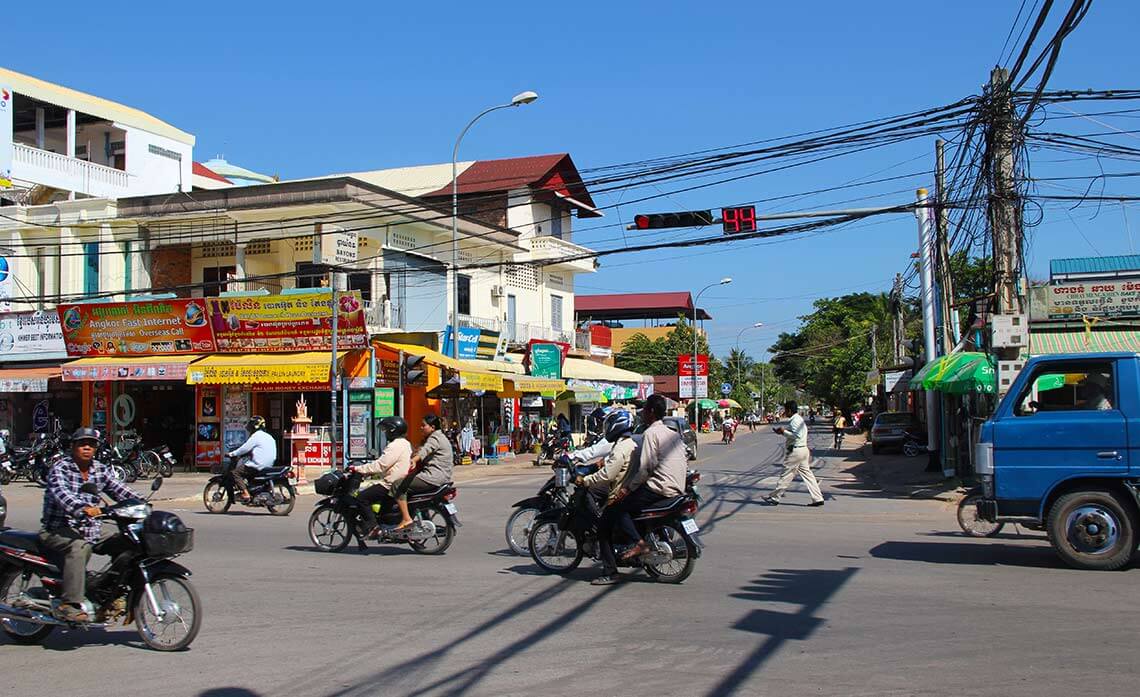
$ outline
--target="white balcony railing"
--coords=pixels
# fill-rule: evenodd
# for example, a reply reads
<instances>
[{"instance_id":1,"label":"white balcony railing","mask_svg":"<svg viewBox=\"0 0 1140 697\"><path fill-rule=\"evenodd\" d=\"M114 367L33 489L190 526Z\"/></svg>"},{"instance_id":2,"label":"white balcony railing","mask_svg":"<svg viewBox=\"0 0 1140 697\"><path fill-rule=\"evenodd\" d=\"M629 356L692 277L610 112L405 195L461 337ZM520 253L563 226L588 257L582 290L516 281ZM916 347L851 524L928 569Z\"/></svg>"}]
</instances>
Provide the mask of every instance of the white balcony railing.
<instances>
[{"instance_id":1,"label":"white balcony railing","mask_svg":"<svg viewBox=\"0 0 1140 697\"><path fill-rule=\"evenodd\" d=\"M561 330L535 323L521 322L511 323L493 318L485 318L459 315L460 326L473 327L504 333L509 344L525 344L531 340L553 341L566 343L575 348L577 347L576 334L573 330Z\"/></svg>"},{"instance_id":2,"label":"white balcony railing","mask_svg":"<svg viewBox=\"0 0 1140 697\"><path fill-rule=\"evenodd\" d=\"M532 256L536 259L565 259L569 257L582 257L590 254L593 250L553 236L545 235L529 238ZM564 262L555 265L565 267L576 272L591 272L595 271L594 258L587 256Z\"/></svg>"},{"instance_id":3,"label":"white balcony railing","mask_svg":"<svg viewBox=\"0 0 1140 697\"><path fill-rule=\"evenodd\" d=\"M124 171L13 142L13 178L68 191L73 191L91 196L112 198L129 194L130 178Z\"/></svg>"}]
</instances>

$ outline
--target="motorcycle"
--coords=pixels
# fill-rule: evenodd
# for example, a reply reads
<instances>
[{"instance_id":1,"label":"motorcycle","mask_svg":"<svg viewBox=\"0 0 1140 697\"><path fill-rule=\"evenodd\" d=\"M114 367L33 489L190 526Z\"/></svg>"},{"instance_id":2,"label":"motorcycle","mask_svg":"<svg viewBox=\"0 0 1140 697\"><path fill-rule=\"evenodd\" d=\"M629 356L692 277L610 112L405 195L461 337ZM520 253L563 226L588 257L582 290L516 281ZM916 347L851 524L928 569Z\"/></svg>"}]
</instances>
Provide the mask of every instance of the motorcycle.
<instances>
[{"instance_id":1,"label":"motorcycle","mask_svg":"<svg viewBox=\"0 0 1140 697\"><path fill-rule=\"evenodd\" d=\"M572 439L570 435L565 433L559 432L556 427L552 427L543 442L539 456L535 463L535 466L541 466L544 460L557 460L559 456L572 451L574 447Z\"/></svg>"},{"instance_id":2,"label":"motorcycle","mask_svg":"<svg viewBox=\"0 0 1140 697\"><path fill-rule=\"evenodd\" d=\"M734 441L735 429L734 425L728 422L722 423L722 443L726 444L730 444Z\"/></svg>"},{"instance_id":3,"label":"motorcycle","mask_svg":"<svg viewBox=\"0 0 1140 697\"><path fill-rule=\"evenodd\" d=\"M124 625L134 622L141 639L153 650L174 651L186 648L195 638L201 625L201 602L189 579L190 571L172 559L193 549L193 530L185 528L175 514L154 510L148 500L131 499L101 508L104 518L116 523L118 533L94 545L94 553L111 557L101 570L87 572L85 609L91 619L83 623L60 620L53 613L59 607L62 582L60 567L48 552L40 549L37 533L12 530L0 531L0 629L19 644L38 644L56 628L71 629L104 628L122 616ZM152 495L163 483L159 477L151 487ZM94 485L86 484L85 492L94 494Z\"/></svg>"},{"instance_id":4,"label":"motorcycle","mask_svg":"<svg viewBox=\"0 0 1140 697\"><path fill-rule=\"evenodd\" d=\"M569 460L564 454L553 466L553 474L542 487L537 495L515 502L512 507L516 509L508 518L505 528L506 542L513 553L520 555L528 554L527 541L535 517L544 511L569 504L569 490L572 480Z\"/></svg>"},{"instance_id":5,"label":"motorcycle","mask_svg":"<svg viewBox=\"0 0 1140 697\"><path fill-rule=\"evenodd\" d=\"M22 478L30 482L43 485L52 466L63 456L62 447L58 438L45 433L36 435L31 445L8 448L6 452L0 455L0 484L6 484Z\"/></svg>"},{"instance_id":6,"label":"motorcycle","mask_svg":"<svg viewBox=\"0 0 1140 697\"><path fill-rule=\"evenodd\" d=\"M249 507L265 507L272 515L285 516L289 515L295 506L297 494L295 488L288 478L292 467L288 465L275 466L249 472L244 476L250 496L249 501L241 501L234 495L238 488L235 481L234 469L237 463L237 458L230 458L222 473L209 479L203 490L203 501L208 513L226 513L237 499L242 505Z\"/></svg>"},{"instance_id":7,"label":"motorcycle","mask_svg":"<svg viewBox=\"0 0 1140 697\"><path fill-rule=\"evenodd\" d=\"M701 553L701 546L698 536L699 528L693 517L698 509L699 497L693 488L691 493L665 500L634 515L633 519L640 536L651 546L648 551L631 560L621 561L621 553L629 547L615 547L614 553L620 567L643 568L650 577L662 583L681 583L690 576ZM565 575L577 568L586 555L596 560L600 558L596 519L586 498L589 494L587 487L580 487L572 493L570 505L547 510L537 515L528 539L528 549L536 564L547 573ZM691 471L687 478L687 492L700 480L699 474ZM580 468L579 474L587 473L589 468Z\"/></svg>"},{"instance_id":8,"label":"motorcycle","mask_svg":"<svg viewBox=\"0 0 1140 697\"><path fill-rule=\"evenodd\" d=\"M978 505L984 500L982 488L978 487L968 491L965 496L961 499L957 508L957 520L960 527L967 536L982 538L995 536L1000 533L1005 523L997 523L986 520L979 515Z\"/></svg>"},{"instance_id":9,"label":"motorcycle","mask_svg":"<svg viewBox=\"0 0 1140 697\"><path fill-rule=\"evenodd\" d=\"M320 551L341 552L354 537L361 552L366 549L366 530L360 519L361 504L357 497L363 477L359 473L334 470L323 475L313 484L316 494L326 497L317 503L309 521L309 538ZM428 555L442 554L450 547L460 525L457 507L452 502L458 494L454 484L448 483L432 491L408 494L408 509L415 522L404 528L382 528L377 542L407 544L417 553ZM372 506L382 523L398 522L399 511L386 510L379 502Z\"/></svg>"}]
</instances>

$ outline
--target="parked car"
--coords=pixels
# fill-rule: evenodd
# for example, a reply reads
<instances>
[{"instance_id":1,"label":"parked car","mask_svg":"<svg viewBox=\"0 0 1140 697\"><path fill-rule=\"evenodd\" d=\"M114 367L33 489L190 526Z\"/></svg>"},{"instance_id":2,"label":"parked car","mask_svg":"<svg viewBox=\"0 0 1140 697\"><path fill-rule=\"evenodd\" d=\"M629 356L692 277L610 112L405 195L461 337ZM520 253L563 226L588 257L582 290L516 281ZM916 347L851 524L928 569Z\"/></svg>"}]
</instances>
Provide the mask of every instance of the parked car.
<instances>
[{"instance_id":1,"label":"parked car","mask_svg":"<svg viewBox=\"0 0 1140 697\"><path fill-rule=\"evenodd\" d=\"M914 416L908 412L883 412L876 416L871 429L872 453L879 453L884 446L896 446L901 448L913 434L917 432L918 423Z\"/></svg>"},{"instance_id":2,"label":"parked car","mask_svg":"<svg viewBox=\"0 0 1140 697\"><path fill-rule=\"evenodd\" d=\"M666 416L663 420L668 427L681 435L686 447L688 460L695 460L697 456L697 438L696 434L685 417L670 416Z\"/></svg>"}]
</instances>

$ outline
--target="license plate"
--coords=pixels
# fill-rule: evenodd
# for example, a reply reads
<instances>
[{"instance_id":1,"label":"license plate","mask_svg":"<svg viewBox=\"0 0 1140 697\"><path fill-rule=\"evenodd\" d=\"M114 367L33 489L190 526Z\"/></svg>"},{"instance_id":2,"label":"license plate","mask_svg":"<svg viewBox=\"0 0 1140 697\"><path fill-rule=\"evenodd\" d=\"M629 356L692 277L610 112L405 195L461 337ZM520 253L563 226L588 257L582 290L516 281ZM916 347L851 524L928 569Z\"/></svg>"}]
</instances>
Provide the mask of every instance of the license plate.
<instances>
[{"instance_id":1,"label":"license plate","mask_svg":"<svg viewBox=\"0 0 1140 697\"><path fill-rule=\"evenodd\" d=\"M168 453L164 454L164 459L170 463L174 463L175 459L173 458L172 454Z\"/></svg>"},{"instance_id":2,"label":"license plate","mask_svg":"<svg viewBox=\"0 0 1140 697\"><path fill-rule=\"evenodd\" d=\"M685 532L689 534L696 534L699 530L697 523L692 519L684 519L682 522L682 527Z\"/></svg>"},{"instance_id":3,"label":"license plate","mask_svg":"<svg viewBox=\"0 0 1140 697\"><path fill-rule=\"evenodd\" d=\"M443 507L446 512L452 515L457 515L457 508L454 504L450 503L445 503Z\"/></svg>"}]
</instances>

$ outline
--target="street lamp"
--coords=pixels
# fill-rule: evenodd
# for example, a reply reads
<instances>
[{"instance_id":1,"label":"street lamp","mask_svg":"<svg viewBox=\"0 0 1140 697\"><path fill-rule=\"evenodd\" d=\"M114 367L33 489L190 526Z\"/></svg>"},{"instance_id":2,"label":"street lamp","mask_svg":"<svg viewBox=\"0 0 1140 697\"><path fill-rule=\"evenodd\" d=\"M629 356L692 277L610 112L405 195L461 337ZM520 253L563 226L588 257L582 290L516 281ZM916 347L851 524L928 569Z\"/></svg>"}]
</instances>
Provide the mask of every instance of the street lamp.
<instances>
[{"instance_id":1,"label":"street lamp","mask_svg":"<svg viewBox=\"0 0 1140 697\"><path fill-rule=\"evenodd\" d=\"M738 333L735 346L737 353L736 382L739 387L740 381L740 364L741 360L740 351L740 339L742 334L749 329L754 328L760 328L764 326L762 322L757 322L749 326L742 328ZM763 395L763 382L761 382L761 395ZM761 369L761 381L763 381L763 372ZM763 405L761 403L761 410L763 409Z\"/></svg>"},{"instance_id":2,"label":"street lamp","mask_svg":"<svg viewBox=\"0 0 1140 697\"><path fill-rule=\"evenodd\" d=\"M726 277L715 283L711 284L701 289L697 294L693 301L693 319L692 330L694 335L693 342L692 369L692 391L694 406L694 418L699 431L699 407L696 394L697 374L698 337L697 330L697 312L698 302L701 294L710 288L720 285L726 285L732 282L732 277Z\"/></svg>"},{"instance_id":3,"label":"street lamp","mask_svg":"<svg viewBox=\"0 0 1140 697\"><path fill-rule=\"evenodd\" d=\"M452 340L452 354L455 359L459 358L459 342L458 301L459 297L458 280L458 272L459 250L457 224L458 212L457 161L459 147L463 138L471 127L482 117L494 111L502 109L516 107L532 103L538 99L537 93L532 91L524 91L514 96L510 103L494 106L486 109L470 120L460 133L453 148L452 167L452 287L452 309L451 318Z\"/></svg>"}]
</instances>

